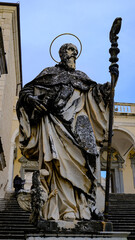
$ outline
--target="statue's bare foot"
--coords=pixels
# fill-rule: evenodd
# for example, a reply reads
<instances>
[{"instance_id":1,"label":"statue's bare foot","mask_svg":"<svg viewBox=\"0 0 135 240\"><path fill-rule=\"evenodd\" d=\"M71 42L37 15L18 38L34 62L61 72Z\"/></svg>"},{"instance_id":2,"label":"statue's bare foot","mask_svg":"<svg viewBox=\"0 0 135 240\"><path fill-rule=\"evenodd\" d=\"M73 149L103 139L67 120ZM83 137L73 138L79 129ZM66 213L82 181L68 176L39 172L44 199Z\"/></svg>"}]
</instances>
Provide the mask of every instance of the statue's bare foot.
<instances>
[{"instance_id":1,"label":"statue's bare foot","mask_svg":"<svg viewBox=\"0 0 135 240\"><path fill-rule=\"evenodd\" d=\"M75 220L75 216L74 212L69 212L65 214L64 213L63 220L73 220L71 221Z\"/></svg>"}]
</instances>

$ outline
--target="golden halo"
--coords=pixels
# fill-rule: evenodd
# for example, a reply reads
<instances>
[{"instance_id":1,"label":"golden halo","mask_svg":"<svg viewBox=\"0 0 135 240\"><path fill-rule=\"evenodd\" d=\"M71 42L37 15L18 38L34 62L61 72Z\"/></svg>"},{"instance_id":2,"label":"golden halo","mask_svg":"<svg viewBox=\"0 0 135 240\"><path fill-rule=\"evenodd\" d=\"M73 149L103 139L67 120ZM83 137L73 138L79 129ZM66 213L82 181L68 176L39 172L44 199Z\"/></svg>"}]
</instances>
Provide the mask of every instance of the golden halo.
<instances>
[{"instance_id":1,"label":"golden halo","mask_svg":"<svg viewBox=\"0 0 135 240\"><path fill-rule=\"evenodd\" d=\"M50 45L49 51L50 53L51 58L57 63L60 63L54 59L52 55L51 50L52 45L57 38L63 35L69 35L73 36L79 41L80 45L80 52L76 58L77 60L81 54L82 50L82 44L80 40L76 35L69 33L65 33L61 34L54 38Z\"/></svg>"}]
</instances>

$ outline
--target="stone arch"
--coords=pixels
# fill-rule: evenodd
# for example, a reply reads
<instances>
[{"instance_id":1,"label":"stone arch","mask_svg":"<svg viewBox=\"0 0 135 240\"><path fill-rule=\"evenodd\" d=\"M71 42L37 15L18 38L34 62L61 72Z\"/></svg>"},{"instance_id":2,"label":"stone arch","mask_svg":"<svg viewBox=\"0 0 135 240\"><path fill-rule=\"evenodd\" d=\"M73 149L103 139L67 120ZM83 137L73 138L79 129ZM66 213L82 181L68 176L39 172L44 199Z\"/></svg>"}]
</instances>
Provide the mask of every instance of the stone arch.
<instances>
[{"instance_id":1,"label":"stone arch","mask_svg":"<svg viewBox=\"0 0 135 240\"><path fill-rule=\"evenodd\" d=\"M113 129L112 146L113 151L114 149L114 153L116 152L115 156L117 156L116 161L112 161L111 173L113 177L114 187L114 192L120 193L124 192L124 182L125 184L124 176L125 176L123 171L125 171L125 167L128 162L128 166L129 164L129 154L132 149L134 149L135 143L135 137L132 132L131 133L128 129L121 127L114 127ZM106 149L102 149L100 159L101 157L101 168L103 170L107 169L106 168L102 166L104 164L106 164L102 156L102 150L106 152L107 155ZM133 165L133 159L132 161L132 168L134 171L134 185L135 183L135 169ZM106 159L107 156L104 158Z\"/></svg>"},{"instance_id":2,"label":"stone arch","mask_svg":"<svg viewBox=\"0 0 135 240\"><path fill-rule=\"evenodd\" d=\"M129 152L133 147L134 149L135 143L135 136L128 130L124 128L118 127L114 127L113 129L112 146L112 147L118 151L122 158L126 161L127 156Z\"/></svg>"}]
</instances>

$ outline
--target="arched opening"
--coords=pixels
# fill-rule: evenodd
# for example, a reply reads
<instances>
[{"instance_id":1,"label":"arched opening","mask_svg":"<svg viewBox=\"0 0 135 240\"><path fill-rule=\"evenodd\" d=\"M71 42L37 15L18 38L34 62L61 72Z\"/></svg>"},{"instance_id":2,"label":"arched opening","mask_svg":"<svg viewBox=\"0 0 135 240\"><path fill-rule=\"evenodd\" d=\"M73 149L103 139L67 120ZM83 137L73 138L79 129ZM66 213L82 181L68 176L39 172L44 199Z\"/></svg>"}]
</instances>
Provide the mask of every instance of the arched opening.
<instances>
[{"instance_id":1,"label":"arched opening","mask_svg":"<svg viewBox=\"0 0 135 240\"><path fill-rule=\"evenodd\" d=\"M111 160L110 179L110 192L115 193L124 193L124 177L126 165L126 161L129 161L129 156L128 158L129 153L134 146L134 139L133 135L129 131L121 129L113 129L112 145L111 154ZM107 147L103 147L100 152L101 172L101 183L104 188L105 188L106 175L107 155ZM133 165L133 159L132 161L132 167Z\"/></svg>"},{"instance_id":2,"label":"arched opening","mask_svg":"<svg viewBox=\"0 0 135 240\"><path fill-rule=\"evenodd\" d=\"M126 157L131 149L133 148L135 141L134 137L131 135L133 134L128 131L124 129L113 129L112 146L115 149L119 152L122 158L126 159Z\"/></svg>"},{"instance_id":3,"label":"arched opening","mask_svg":"<svg viewBox=\"0 0 135 240\"><path fill-rule=\"evenodd\" d=\"M123 177L122 171L123 165L125 161L124 160L120 155L118 151L115 150L117 149L111 148L111 161L110 178L110 192L113 193L120 193L124 192ZM101 171L103 171L105 175L105 173L107 164L107 147L103 147L100 152L101 162ZM101 183L104 188L105 188L105 177L107 176L102 177Z\"/></svg>"}]
</instances>

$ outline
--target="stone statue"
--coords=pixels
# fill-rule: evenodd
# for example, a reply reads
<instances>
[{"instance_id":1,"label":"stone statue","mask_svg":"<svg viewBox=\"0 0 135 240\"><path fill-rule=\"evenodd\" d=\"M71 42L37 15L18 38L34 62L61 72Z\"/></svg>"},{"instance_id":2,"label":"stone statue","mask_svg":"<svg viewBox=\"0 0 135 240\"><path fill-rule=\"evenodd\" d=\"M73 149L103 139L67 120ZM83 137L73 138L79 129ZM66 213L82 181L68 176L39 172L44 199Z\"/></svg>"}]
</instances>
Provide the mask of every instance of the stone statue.
<instances>
[{"instance_id":1,"label":"stone statue","mask_svg":"<svg viewBox=\"0 0 135 240\"><path fill-rule=\"evenodd\" d=\"M78 52L77 48L73 44L69 43L61 46L59 53L61 62L53 67L45 68L34 80L25 85L21 91L17 105L17 114L20 124L20 148L23 155L30 161L38 161L40 170L44 169L48 171L48 175L44 177L48 192L57 191L54 196L49 199L49 203L44 206L43 219L59 220L80 219L90 220L94 214L96 183L96 159L98 155L97 146L101 146L107 139L108 123L108 102L110 91L110 85L108 82L102 85L93 81L84 73L75 69L76 65L76 59Z\"/></svg>"}]
</instances>

